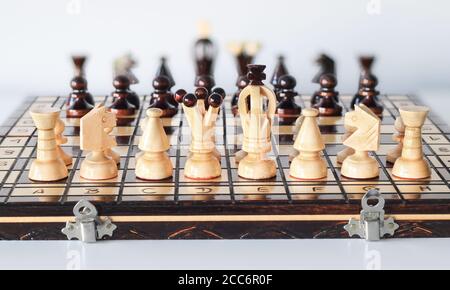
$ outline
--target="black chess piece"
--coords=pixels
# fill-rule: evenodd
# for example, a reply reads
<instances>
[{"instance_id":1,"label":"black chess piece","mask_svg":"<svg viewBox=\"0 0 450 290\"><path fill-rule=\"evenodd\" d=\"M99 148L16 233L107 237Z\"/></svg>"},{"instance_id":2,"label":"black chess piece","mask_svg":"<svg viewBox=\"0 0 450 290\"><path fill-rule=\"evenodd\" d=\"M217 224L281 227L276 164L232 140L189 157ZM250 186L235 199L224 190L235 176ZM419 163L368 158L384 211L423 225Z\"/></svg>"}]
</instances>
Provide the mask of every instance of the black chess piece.
<instances>
[{"instance_id":1,"label":"black chess piece","mask_svg":"<svg viewBox=\"0 0 450 290\"><path fill-rule=\"evenodd\" d=\"M127 76L118 76L114 79L113 84L115 90L112 94L113 102L109 108L110 111L116 114L117 118L117 124L121 126L122 125L126 125L134 121L136 114L137 108L133 104L129 102L130 97L130 93L131 93L129 89L130 85L130 80Z\"/></svg>"},{"instance_id":2,"label":"black chess piece","mask_svg":"<svg viewBox=\"0 0 450 290\"><path fill-rule=\"evenodd\" d=\"M74 76L77 77L85 77L85 65L87 60L87 56L80 55L72 56L72 60L74 65Z\"/></svg>"},{"instance_id":3,"label":"black chess piece","mask_svg":"<svg viewBox=\"0 0 450 290\"><path fill-rule=\"evenodd\" d=\"M177 114L178 108L171 104L170 100L176 100L173 94L170 90L171 86L170 79L165 76L157 76L153 81L153 86L155 90L152 94L153 103L151 104L149 108L157 108L162 109L163 113L162 117L167 118L172 117Z\"/></svg>"},{"instance_id":4,"label":"black chess piece","mask_svg":"<svg viewBox=\"0 0 450 290\"><path fill-rule=\"evenodd\" d=\"M316 59L316 63L320 66L320 70L313 79L312 82L315 83L319 84L320 83L320 79L323 75L327 74L331 74L336 75L336 65L334 60L329 56L325 54L321 54L317 60Z\"/></svg>"},{"instance_id":5,"label":"black chess piece","mask_svg":"<svg viewBox=\"0 0 450 290\"><path fill-rule=\"evenodd\" d=\"M155 76L156 77L160 76L164 76L168 78L170 82L170 88L172 89L176 84L172 74L167 64L167 58L163 57L162 57L160 61L160 65Z\"/></svg>"},{"instance_id":6,"label":"black chess piece","mask_svg":"<svg viewBox=\"0 0 450 290\"><path fill-rule=\"evenodd\" d=\"M364 76L372 74L372 68L375 61L375 57L371 56L361 56L359 60L361 68L361 72L359 82L359 86L358 91L353 98L351 102L351 109L354 109L355 105L355 104L360 103L363 98L359 93L362 89Z\"/></svg>"},{"instance_id":7,"label":"black chess piece","mask_svg":"<svg viewBox=\"0 0 450 290\"><path fill-rule=\"evenodd\" d=\"M132 84L131 80L128 76L122 75L120 75L115 77L114 82L114 86L117 89L116 85L121 88L120 90L127 94L127 101L134 106L134 107L137 111L140 107L140 100L139 96L135 92L130 89L131 84ZM113 102L115 102L114 93L113 94ZM127 78L128 82L124 79ZM128 84L128 86L125 85Z\"/></svg>"},{"instance_id":8,"label":"black chess piece","mask_svg":"<svg viewBox=\"0 0 450 290\"><path fill-rule=\"evenodd\" d=\"M68 97L66 105L67 105L66 116L68 118L80 118L87 114L91 110L93 109L95 103L93 98L91 94L87 91L88 85L87 80L83 77L79 76L72 79L71 84L72 92Z\"/></svg>"},{"instance_id":9,"label":"black chess piece","mask_svg":"<svg viewBox=\"0 0 450 290\"><path fill-rule=\"evenodd\" d=\"M276 93L278 101L281 101L281 98L279 97L279 93L281 89L279 86L279 82L280 78L284 76L289 74L289 73L285 64L285 57L283 56L279 56L277 65L276 66L274 73L271 80L271 84L273 85L275 93Z\"/></svg>"},{"instance_id":10,"label":"black chess piece","mask_svg":"<svg viewBox=\"0 0 450 290\"><path fill-rule=\"evenodd\" d=\"M292 76L288 75L283 75L278 81L279 92L279 96L281 100L277 107L277 112L280 124L283 125L290 125L294 123L301 114L301 107L297 105L295 98L299 95L295 90L297 83L296 79Z\"/></svg>"},{"instance_id":11,"label":"black chess piece","mask_svg":"<svg viewBox=\"0 0 450 290\"><path fill-rule=\"evenodd\" d=\"M214 74L214 66L215 58L217 54L217 50L212 40L208 38L202 38L197 40L194 46L194 54L196 65L196 76L208 75L213 76Z\"/></svg>"},{"instance_id":12,"label":"black chess piece","mask_svg":"<svg viewBox=\"0 0 450 290\"><path fill-rule=\"evenodd\" d=\"M376 88L378 84L378 79L374 75L370 74L366 74L361 80L361 88L358 93L359 98L355 98L354 106L358 105L363 104L373 111L373 113L382 118L382 116L384 109L383 105L379 102L378 97L380 93Z\"/></svg>"},{"instance_id":13,"label":"black chess piece","mask_svg":"<svg viewBox=\"0 0 450 290\"><path fill-rule=\"evenodd\" d=\"M196 78L195 84L194 84L196 88L205 88L208 90L208 94L210 94L212 91L216 84L214 77L210 75L201 75Z\"/></svg>"},{"instance_id":14,"label":"black chess piece","mask_svg":"<svg viewBox=\"0 0 450 290\"><path fill-rule=\"evenodd\" d=\"M265 72L266 67L265 65L261 65L251 64L252 65L248 65L248 71L247 78L249 79L250 83L249 85L260 86L264 86L264 85L263 81L266 80L267 76Z\"/></svg>"},{"instance_id":15,"label":"black chess piece","mask_svg":"<svg viewBox=\"0 0 450 290\"><path fill-rule=\"evenodd\" d=\"M342 116L342 112L343 110L341 106L336 101L338 98L339 93L335 89L337 85L337 80L334 74L324 74L320 79L320 85L321 87L319 92L317 92L317 96L318 102L314 105L312 107L318 110L320 116Z\"/></svg>"},{"instance_id":16,"label":"black chess piece","mask_svg":"<svg viewBox=\"0 0 450 290\"><path fill-rule=\"evenodd\" d=\"M236 85L238 88L238 90L233 96L231 104L232 108L232 112L234 116L238 116L239 114L238 106L239 98L240 95L243 89L247 87L250 83L249 78L248 80L247 76L240 76L238 80Z\"/></svg>"}]
</instances>

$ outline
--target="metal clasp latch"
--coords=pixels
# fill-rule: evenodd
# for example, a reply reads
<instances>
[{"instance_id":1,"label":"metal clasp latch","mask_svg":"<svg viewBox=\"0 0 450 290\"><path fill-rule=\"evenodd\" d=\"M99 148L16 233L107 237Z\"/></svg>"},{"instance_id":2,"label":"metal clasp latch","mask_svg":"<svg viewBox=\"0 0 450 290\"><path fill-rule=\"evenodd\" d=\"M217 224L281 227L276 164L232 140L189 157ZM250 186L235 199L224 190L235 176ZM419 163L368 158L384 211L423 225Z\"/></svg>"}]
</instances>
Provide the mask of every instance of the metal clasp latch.
<instances>
[{"instance_id":1,"label":"metal clasp latch","mask_svg":"<svg viewBox=\"0 0 450 290\"><path fill-rule=\"evenodd\" d=\"M360 220L351 219L344 229L348 232L351 237L356 235L369 241L378 241L386 235L394 236L395 232L399 227L395 222L393 218L389 218L385 220L385 214L384 207L386 202L378 190L372 189L362 198L362 208ZM369 204L371 201L373 205Z\"/></svg>"},{"instance_id":2,"label":"metal clasp latch","mask_svg":"<svg viewBox=\"0 0 450 290\"><path fill-rule=\"evenodd\" d=\"M82 200L78 202L74 208L73 212L75 216L75 223L67 222L66 227L62 229L62 233L66 235L69 240L76 239L86 243L94 243L99 240L106 236L112 237L114 232L117 228L117 226L113 224L109 218L102 220L98 217L98 212L93 204L86 200Z\"/></svg>"}]
</instances>

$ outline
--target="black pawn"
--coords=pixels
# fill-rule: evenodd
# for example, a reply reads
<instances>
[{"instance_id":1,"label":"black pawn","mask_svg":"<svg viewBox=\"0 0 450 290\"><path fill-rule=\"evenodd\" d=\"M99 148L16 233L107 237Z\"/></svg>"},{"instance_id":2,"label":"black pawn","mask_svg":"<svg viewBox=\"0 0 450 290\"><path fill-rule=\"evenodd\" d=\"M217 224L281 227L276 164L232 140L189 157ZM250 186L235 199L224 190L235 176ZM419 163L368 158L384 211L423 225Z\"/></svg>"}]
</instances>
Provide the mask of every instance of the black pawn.
<instances>
[{"instance_id":1,"label":"black pawn","mask_svg":"<svg viewBox=\"0 0 450 290\"><path fill-rule=\"evenodd\" d=\"M136 108L133 104L128 101L130 97L130 89L129 91L130 83L130 79L125 76L117 76L113 82L113 86L115 87L115 91L112 93L113 101L112 105L109 108L110 111L116 114L117 118L117 125L126 125L132 122L136 114Z\"/></svg>"},{"instance_id":2,"label":"black pawn","mask_svg":"<svg viewBox=\"0 0 450 290\"><path fill-rule=\"evenodd\" d=\"M175 106L170 103L169 100L175 100L174 95L170 91L171 86L170 81L167 77L163 76L159 76L154 79L153 83L154 91L152 94L153 103L151 104L149 108L155 108L162 109L163 113L162 117L172 117L177 114L178 110Z\"/></svg>"},{"instance_id":3,"label":"black pawn","mask_svg":"<svg viewBox=\"0 0 450 290\"><path fill-rule=\"evenodd\" d=\"M279 92L281 89L279 86L279 82L280 78L284 76L289 74L289 73L285 64L285 57L283 56L279 56L277 65L274 72L271 81L272 86L273 84L274 90L278 98L278 101L280 101L280 99L278 96Z\"/></svg>"},{"instance_id":4,"label":"black pawn","mask_svg":"<svg viewBox=\"0 0 450 290\"><path fill-rule=\"evenodd\" d=\"M114 79L114 83L113 84L116 89L124 93L126 92L127 94L126 100L136 109L140 109L140 99L138 95L133 91L131 91L130 87L132 83L131 82L130 78L128 76L120 75ZM114 103L115 99L113 99Z\"/></svg>"},{"instance_id":5,"label":"black pawn","mask_svg":"<svg viewBox=\"0 0 450 290\"><path fill-rule=\"evenodd\" d=\"M236 85L238 88L238 90L233 96L231 104L232 108L232 112L234 116L237 116L239 114L238 107L239 97L243 89L245 89L250 83L249 78L248 80L247 76L240 76L238 80Z\"/></svg>"},{"instance_id":6,"label":"black pawn","mask_svg":"<svg viewBox=\"0 0 450 290\"><path fill-rule=\"evenodd\" d=\"M196 88L205 88L208 90L208 94L210 94L215 86L216 84L215 79L210 75L201 75L196 78L195 85Z\"/></svg>"},{"instance_id":7,"label":"black pawn","mask_svg":"<svg viewBox=\"0 0 450 290\"><path fill-rule=\"evenodd\" d=\"M66 116L69 118L80 118L87 114L91 110L93 109L94 105L94 101L92 96L87 90L88 84L85 78L79 76L72 79L71 84L72 92L69 96L66 105L67 105Z\"/></svg>"},{"instance_id":8,"label":"black pawn","mask_svg":"<svg viewBox=\"0 0 450 290\"><path fill-rule=\"evenodd\" d=\"M301 107L297 105L295 98L299 95L295 90L297 83L295 78L289 75L285 75L279 79L278 84L279 90L280 88L279 96L281 100L277 107L277 112L280 124L283 125L290 125L294 123L301 114Z\"/></svg>"},{"instance_id":9,"label":"black pawn","mask_svg":"<svg viewBox=\"0 0 450 290\"><path fill-rule=\"evenodd\" d=\"M367 74L362 78L360 83L361 87L357 95L359 97L354 99L355 101L353 107L358 105L363 104L373 111L373 113L380 117L383 115L384 108L378 99L379 93L376 88L378 84L378 80L375 76L371 74Z\"/></svg>"},{"instance_id":10,"label":"black pawn","mask_svg":"<svg viewBox=\"0 0 450 290\"><path fill-rule=\"evenodd\" d=\"M339 93L335 89L337 85L337 81L336 77L332 74L324 74L320 79L320 84L321 88L317 95L319 100L313 107L319 111L319 116L342 116L342 107L336 101L338 98Z\"/></svg>"}]
</instances>

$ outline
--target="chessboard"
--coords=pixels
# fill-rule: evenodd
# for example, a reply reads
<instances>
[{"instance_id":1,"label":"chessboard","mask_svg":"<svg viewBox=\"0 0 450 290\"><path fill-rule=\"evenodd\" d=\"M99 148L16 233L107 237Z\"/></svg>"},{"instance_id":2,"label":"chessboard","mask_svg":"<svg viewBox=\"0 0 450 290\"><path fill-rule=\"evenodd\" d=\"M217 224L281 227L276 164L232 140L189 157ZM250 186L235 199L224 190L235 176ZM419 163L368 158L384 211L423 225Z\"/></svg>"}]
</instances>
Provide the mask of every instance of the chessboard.
<instances>
[{"instance_id":1,"label":"chessboard","mask_svg":"<svg viewBox=\"0 0 450 290\"><path fill-rule=\"evenodd\" d=\"M158 182L150 182L137 179L134 171L139 139L142 134L140 125L145 116L144 110L149 104L149 97L141 96L142 108L133 123L116 127L112 134L117 137L118 147L114 149L121 154L119 176L112 180L94 182L81 179L79 169L84 156L79 146L79 119L62 118L66 126L64 134L69 139L63 148L75 158L69 170L69 177L61 182L41 183L29 181L28 174L31 162L36 155L37 133L29 113L31 109L54 107L64 109L66 97L39 97L28 100L0 128L0 240L61 240L68 239L61 232L67 221L73 221L73 206L82 199L93 202L102 217L109 217L118 228L111 239L262 239L349 238L344 228L350 218L359 218L362 197L369 189L378 189L386 201L386 215L394 218L400 227L393 238L450 237L450 128L431 112L423 129L424 152L432 170L431 178L418 181L399 180L391 174L393 165L386 162L386 153L397 145L393 138L395 118L399 115L398 107L420 103L413 97L404 95L386 95L379 97L385 108L382 120L381 150L372 154L379 163L381 174L378 179L366 181L348 179L341 176L336 154L343 149L342 140L344 126L342 117L319 117L319 123L326 145L324 157L328 164L328 178L316 181L300 181L289 177L289 159L293 146L293 126L280 125L276 119L273 128L273 151L270 156L277 161L278 171L276 178L264 181L249 181L238 177L235 155L241 148L242 134L241 121L231 113L230 96L225 100L217 123L216 134L217 147L222 155L222 178L205 182L189 180L184 177L184 165L188 156L191 133L182 111L172 118L162 120L172 146L169 153L174 165L173 178ZM348 112L352 95L342 95L339 102ZM310 95L297 98L298 104L304 107L309 103ZM111 97L94 97L97 103L111 104Z\"/></svg>"}]
</instances>

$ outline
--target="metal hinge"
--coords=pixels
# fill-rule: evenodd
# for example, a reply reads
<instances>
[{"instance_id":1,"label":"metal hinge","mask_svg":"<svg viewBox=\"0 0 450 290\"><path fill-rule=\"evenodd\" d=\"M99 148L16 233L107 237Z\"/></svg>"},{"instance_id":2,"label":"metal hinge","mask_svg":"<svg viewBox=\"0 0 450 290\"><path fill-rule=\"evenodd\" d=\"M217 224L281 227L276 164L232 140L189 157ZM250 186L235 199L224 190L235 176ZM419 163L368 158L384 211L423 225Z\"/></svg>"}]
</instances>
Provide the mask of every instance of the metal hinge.
<instances>
[{"instance_id":1,"label":"metal hinge","mask_svg":"<svg viewBox=\"0 0 450 290\"><path fill-rule=\"evenodd\" d=\"M113 224L109 218L106 218L102 220L98 217L98 212L93 204L86 200L82 200L78 202L74 208L73 212L75 216L75 223L67 222L66 227L62 229L62 233L66 235L69 240L76 239L86 243L94 243L99 240L106 236L112 237L114 232L117 228L117 226Z\"/></svg>"},{"instance_id":2,"label":"metal hinge","mask_svg":"<svg viewBox=\"0 0 450 290\"><path fill-rule=\"evenodd\" d=\"M384 207L386 202L378 190L374 189L367 192L367 193L362 200L362 208L360 220L351 219L349 223L344 228L349 234L351 238L356 235L369 241L378 241L386 235L394 236L395 232L399 227L392 218L385 219L385 214ZM373 205L368 204L371 200L375 204Z\"/></svg>"}]
</instances>

